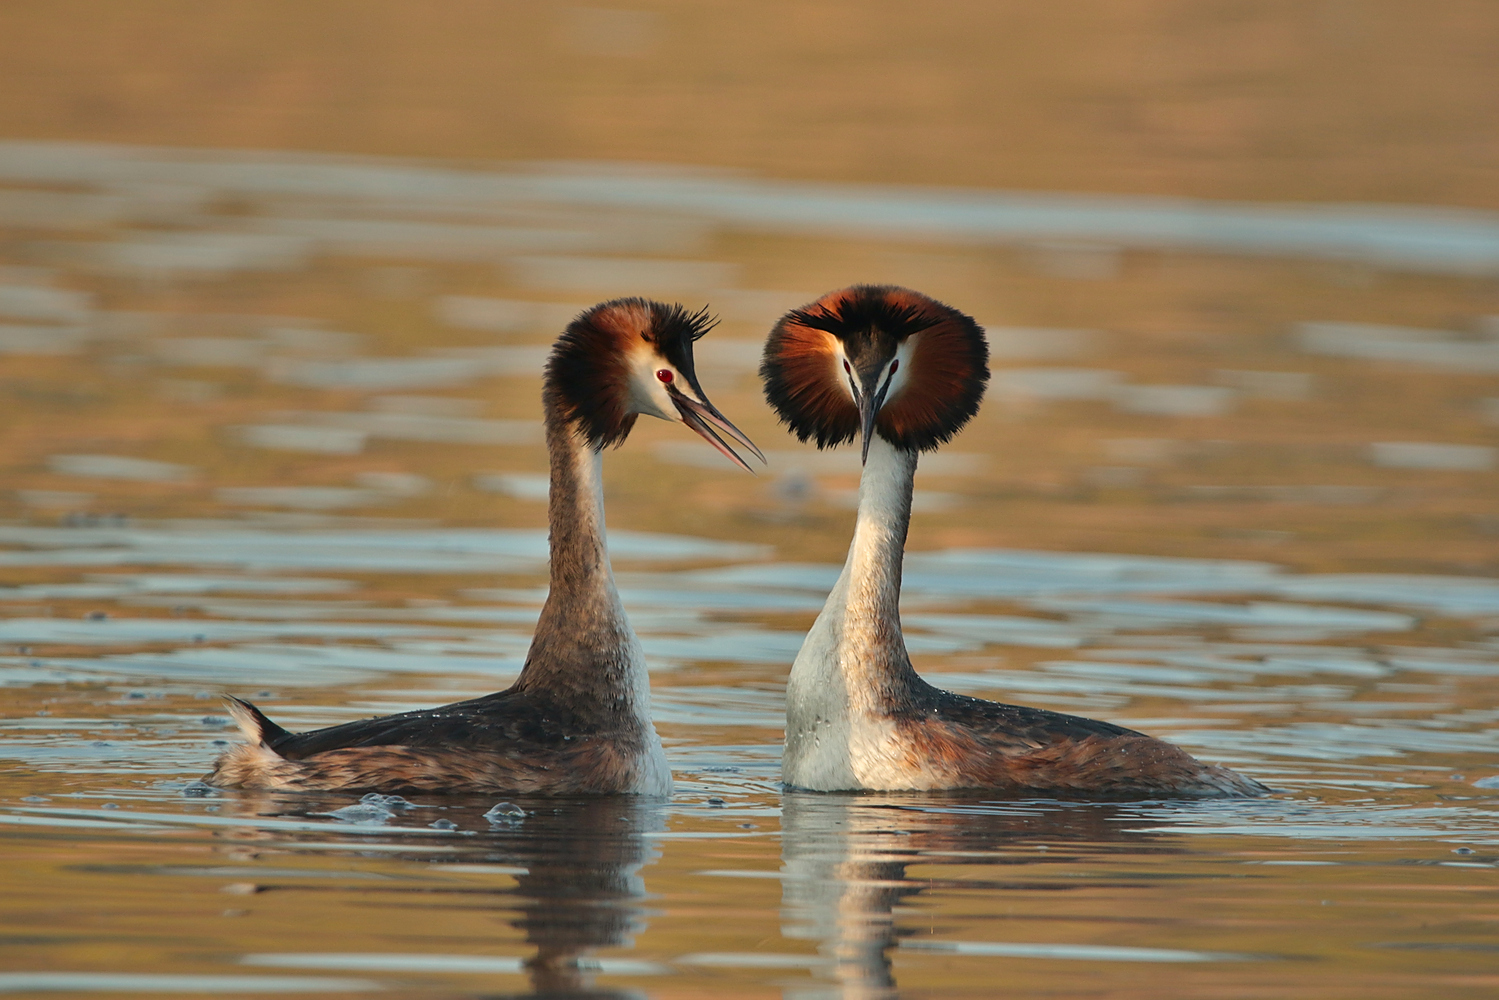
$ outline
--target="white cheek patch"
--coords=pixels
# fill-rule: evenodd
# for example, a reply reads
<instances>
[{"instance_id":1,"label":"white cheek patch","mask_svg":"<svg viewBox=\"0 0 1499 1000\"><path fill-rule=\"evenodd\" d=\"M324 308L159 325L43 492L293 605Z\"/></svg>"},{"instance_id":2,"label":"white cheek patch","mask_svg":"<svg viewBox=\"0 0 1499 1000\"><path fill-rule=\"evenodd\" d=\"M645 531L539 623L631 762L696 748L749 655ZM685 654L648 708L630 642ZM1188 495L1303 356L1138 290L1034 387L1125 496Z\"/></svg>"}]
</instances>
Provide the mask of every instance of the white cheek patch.
<instances>
[{"instance_id":1,"label":"white cheek patch","mask_svg":"<svg viewBox=\"0 0 1499 1000\"><path fill-rule=\"evenodd\" d=\"M891 375L889 364L885 369L885 377L889 379L889 385L885 394L884 407L888 405L900 396L908 384L911 367L911 360L915 352L920 334L916 333L900 344L892 361L895 366L895 372Z\"/></svg>"},{"instance_id":2,"label":"white cheek patch","mask_svg":"<svg viewBox=\"0 0 1499 1000\"><path fill-rule=\"evenodd\" d=\"M632 353L630 361L630 409L634 412L679 422L680 418L664 384L657 377L656 372L664 369L672 372L674 378L680 378L679 374L667 364L648 346L643 345Z\"/></svg>"},{"instance_id":3,"label":"white cheek patch","mask_svg":"<svg viewBox=\"0 0 1499 1000\"><path fill-rule=\"evenodd\" d=\"M920 333L908 338L900 344L891 363L895 365L895 372L891 373L889 363L885 366L876 385L883 386L888 382L884 405L888 404L898 397L908 383L911 361ZM835 341L834 348L831 356L834 367L835 380L847 398L856 403L857 399L851 381L854 377L851 364L840 342Z\"/></svg>"},{"instance_id":4,"label":"white cheek patch","mask_svg":"<svg viewBox=\"0 0 1499 1000\"><path fill-rule=\"evenodd\" d=\"M831 356L834 369L834 380L849 400L857 402L851 381L854 377L851 364L840 341L830 337L833 342L833 350Z\"/></svg>"}]
</instances>

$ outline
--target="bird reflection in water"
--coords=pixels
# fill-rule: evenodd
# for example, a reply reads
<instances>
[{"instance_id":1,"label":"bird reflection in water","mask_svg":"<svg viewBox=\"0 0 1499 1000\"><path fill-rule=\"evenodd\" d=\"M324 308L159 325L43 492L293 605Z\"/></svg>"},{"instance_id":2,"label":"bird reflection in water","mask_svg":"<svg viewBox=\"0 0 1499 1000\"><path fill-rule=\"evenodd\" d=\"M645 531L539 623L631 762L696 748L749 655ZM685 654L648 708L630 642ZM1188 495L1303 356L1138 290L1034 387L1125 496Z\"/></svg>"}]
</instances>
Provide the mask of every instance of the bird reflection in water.
<instances>
[{"instance_id":1,"label":"bird reflection in water","mask_svg":"<svg viewBox=\"0 0 1499 1000\"><path fill-rule=\"evenodd\" d=\"M635 990L595 985L594 978L607 970L591 957L596 950L629 948L646 926L642 869L661 855L648 833L665 829L666 801L641 796L604 796L572 799L515 797L513 804L525 810L524 818L489 820L485 814L496 804L492 798L455 797L444 800L421 799L392 823L382 841L413 846L412 854L393 856L420 865L494 865L517 869L514 886L493 890L493 896L513 901L504 908L515 914L510 922L535 951L521 963L531 986L528 991L475 994L488 1000L512 997L641 1000L645 994ZM313 817L350 804L347 800L323 796L264 793L238 795L241 810L257 816ZM402 833L400 826L421 827L436 819L456 824L452 854L434 855L431 835ZM465 910L472 904L474 889L462 888ZM323 842L329 837L320 833L303 835ZM480 831L471 837L456 831Z\"/></svg>"},{"instance_id":2,"label":"bird reflection in water","mask_svg":"<svg viewBox=\"0 0 1499 1000\"><path fill-rule=\"evenodd\" d=\"M907 877L908 866L943 864L1025 866L1062 861L1069 852L1039 851L1037 846L1158 852L1179 850L1159 835L1126 831L1117 820L1126 806L1106 803L996 803L976 795L824 794L787 791L782 807L782 933L785 938L818 941L823 973L836 981L829 994L844 1000L885 1000L899 996L889 951L908 933L898 929L896 908L905 901L930 889L1085 889L1089 882L1046 883L1033 872L1017 873L1012 884Z\"/></svg>"},{"instance_id":3,"label":"bird reflection in water","mask_svg":"<svg viewBox=\"0 0 1499 1000\"><path fill-rule=\"evenodd\" d=\"M595 968L586 959L594 949L631 947L634 937L645 929L645 888L640 869L660 855L645 833L665 828L665 802L635 802L633 797L606 797L560 804L542 800L528 804L527 830L495 834L502 846L495 856L526 867L526 874L517 876L516 895L523 898L514 925L537 951L526 963L532 985L529 993L493 995L557 998L643 998L644 993L594 985Z\"/></svg>"}]
</instances>

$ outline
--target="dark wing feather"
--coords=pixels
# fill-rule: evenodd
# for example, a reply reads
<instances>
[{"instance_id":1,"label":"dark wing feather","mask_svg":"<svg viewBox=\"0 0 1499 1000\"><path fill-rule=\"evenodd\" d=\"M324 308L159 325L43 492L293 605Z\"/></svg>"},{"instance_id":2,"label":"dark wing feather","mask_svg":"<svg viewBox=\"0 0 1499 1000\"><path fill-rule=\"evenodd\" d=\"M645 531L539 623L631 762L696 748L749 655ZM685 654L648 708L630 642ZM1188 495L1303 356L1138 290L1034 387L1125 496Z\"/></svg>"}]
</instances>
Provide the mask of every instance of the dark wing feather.
<instances>
[{"instance_id":1,"label":"dark wing feather","mask_svg":"<svg viewBox=\"0 0 1499 1000\"><path fill-rule=\"evenodd\" d=\"M1000 703L964 696L929 686L929 697L922 699L922 713L965 728L998 750L1012 748L1021 752L1062 742L1079 742L1093 736L1107 738L1144 735L1111 723L1036 708Z\"/></svg>"},{"instance_id":2,"label":"dark wing feather","mask_svg":"<svg viewBox=\"0 0 1499 1000\"><path fill-rule=\"evenodd\" d=\"M268 745L279 755L290 760L301 760L328 751L360 747L397 746L416 748L514 749L518 745L555 748L571 738L589 735L593 728L570 712L529 691L513 688L481 698L429 709L364 720L298 734L286 734Z\"/></svg>"}]
</instances>

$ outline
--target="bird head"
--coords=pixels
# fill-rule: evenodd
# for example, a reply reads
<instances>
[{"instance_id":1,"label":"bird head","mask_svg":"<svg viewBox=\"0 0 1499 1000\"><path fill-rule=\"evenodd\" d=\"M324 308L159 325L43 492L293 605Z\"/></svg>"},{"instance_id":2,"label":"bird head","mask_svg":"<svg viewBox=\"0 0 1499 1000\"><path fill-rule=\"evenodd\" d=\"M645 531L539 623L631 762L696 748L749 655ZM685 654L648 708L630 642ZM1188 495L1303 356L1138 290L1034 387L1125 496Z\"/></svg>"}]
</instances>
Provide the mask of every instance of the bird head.
<instances>
[{"instance_id":1,"label":"bird head","mask_svg":"<svg viewBox=\"0 0 1499 1000\"><path fill-rule=\"evenodd\" d=\"M760 370L767 398L779 417L802 442L813 438L822 449L860 438L865 460L875 432L898 448L911 451L933 450L954 436L977 411L988 377L988 352L982 329L968 316L920 293L894 286L853 286L827 295L782 317L768 338Z\"/></svg>"},{"instance_id":2,"label":"bird head","mask_svg":"<svg viewBox=\"0 0 1499 1000\"><path fill-rule=\"evenodd\" d=\"M682 307L639 298L623 298L593 306L572 321L557 342L546 365L544 399L548 408L560 414L595 450L624 442L640 413L685 424L741 468L752 471L723 438L734 440L763 461L760 450L719 412L706 397L694 371L693 346L714 324L704 309L691 314Z\"/></svg>"}]
</instances>

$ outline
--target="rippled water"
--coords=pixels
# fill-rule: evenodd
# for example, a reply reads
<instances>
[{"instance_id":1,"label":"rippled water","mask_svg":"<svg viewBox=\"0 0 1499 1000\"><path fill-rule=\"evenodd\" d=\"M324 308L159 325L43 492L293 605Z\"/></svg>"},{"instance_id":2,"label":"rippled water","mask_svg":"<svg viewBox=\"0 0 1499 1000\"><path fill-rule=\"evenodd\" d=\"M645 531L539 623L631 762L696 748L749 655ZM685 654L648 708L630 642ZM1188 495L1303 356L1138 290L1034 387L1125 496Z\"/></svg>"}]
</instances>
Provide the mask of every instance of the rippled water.
<instances>
[{"instance_id":1,"label":"rippled water","mask_svg":"<svg viewBox=\"0 0 1499 1000\"><path fill-rule=\"evenodd\" d=\"M1 202L0 340L7 489L0 501L0 811L7 888L0 896L0 992L625 996L1488 996L1494 991L1499 867L1499 591L1495 496L1494 223L1489 216L861 189L593 170L487 172L367 161L0 142L0 182L38 197ZM1249 802L1091 804L953 795L812 795L782 791L778 771L785 673L839 568L858 458L799 449L773 424L752 378L760 340L776 314L829 287L857 279L906 280L986 320L997 368L984 414L949 448L922 461L903 602L908 647L926 677L967 693L1106 718L1159 735L1266 782L1276 794ZM218 696L249 696L292 730L432 705L506 687L520 668L547 583L537 372L550 338L581 303L636 290L712 304L725 323L699 346L703 380L723 410L767 448L769 473L752 481L674 427L644 426L605 462L617 581L652 668L653 710L678 780L670 802L243 795L197 782L235 734Z\"/></svg>"},{"instance_id":2,"label":"rippled water","mask_svg":"<svg viewBox=\"0 0 1499 1000\"><path fill-rule=\"evenodd\" d=\"M968 549L912 555L906 629L928 675L956 689L1119 719L1258 776L1278 791L1266 802L1112 804L998 801L981 795L819 795L783 792L776 783L784 671L801 638L782 616L812 614L836 566L780 562L746 545L617 531L621 586L654 669L654 710L679 779L670 803L594 802L417 797L412 802L218 792L194 781L233 733L215 695L248 693L292 729L404 710L500 688L518 671L542 589L541 537L532 531L266 530L181 522L153 528L10 528L6 562L69 567L71 581L11 587L10 601L87 601L87 616L12 615L0 622L8 711L0 741L7 764L0 815L9 861L7 990L262 993L392 991L416 995L566 991L881 996L902 989L986 993L1001 968L1014 993L1124 987L1168 964L1170 996L1227 988L1337 994L1374 967L1388 996L1440 981L1447 996L1482 992L1494 951L1487 923L1499 852L1499 741L1484 696L1499 673L1499 644L1423 645L1416 610L1439 605L1450 616L1491 614L1496 588L1484 580L1427 581L1289 573L1267 563ZM443 576L474 572L473 561L500 560L517 585L400 606L365 598L360 573L421 574L410 586L447 594ZM993 600L1010 602L1016 614L985 613Z\"/></svg>"}]
</instances>

